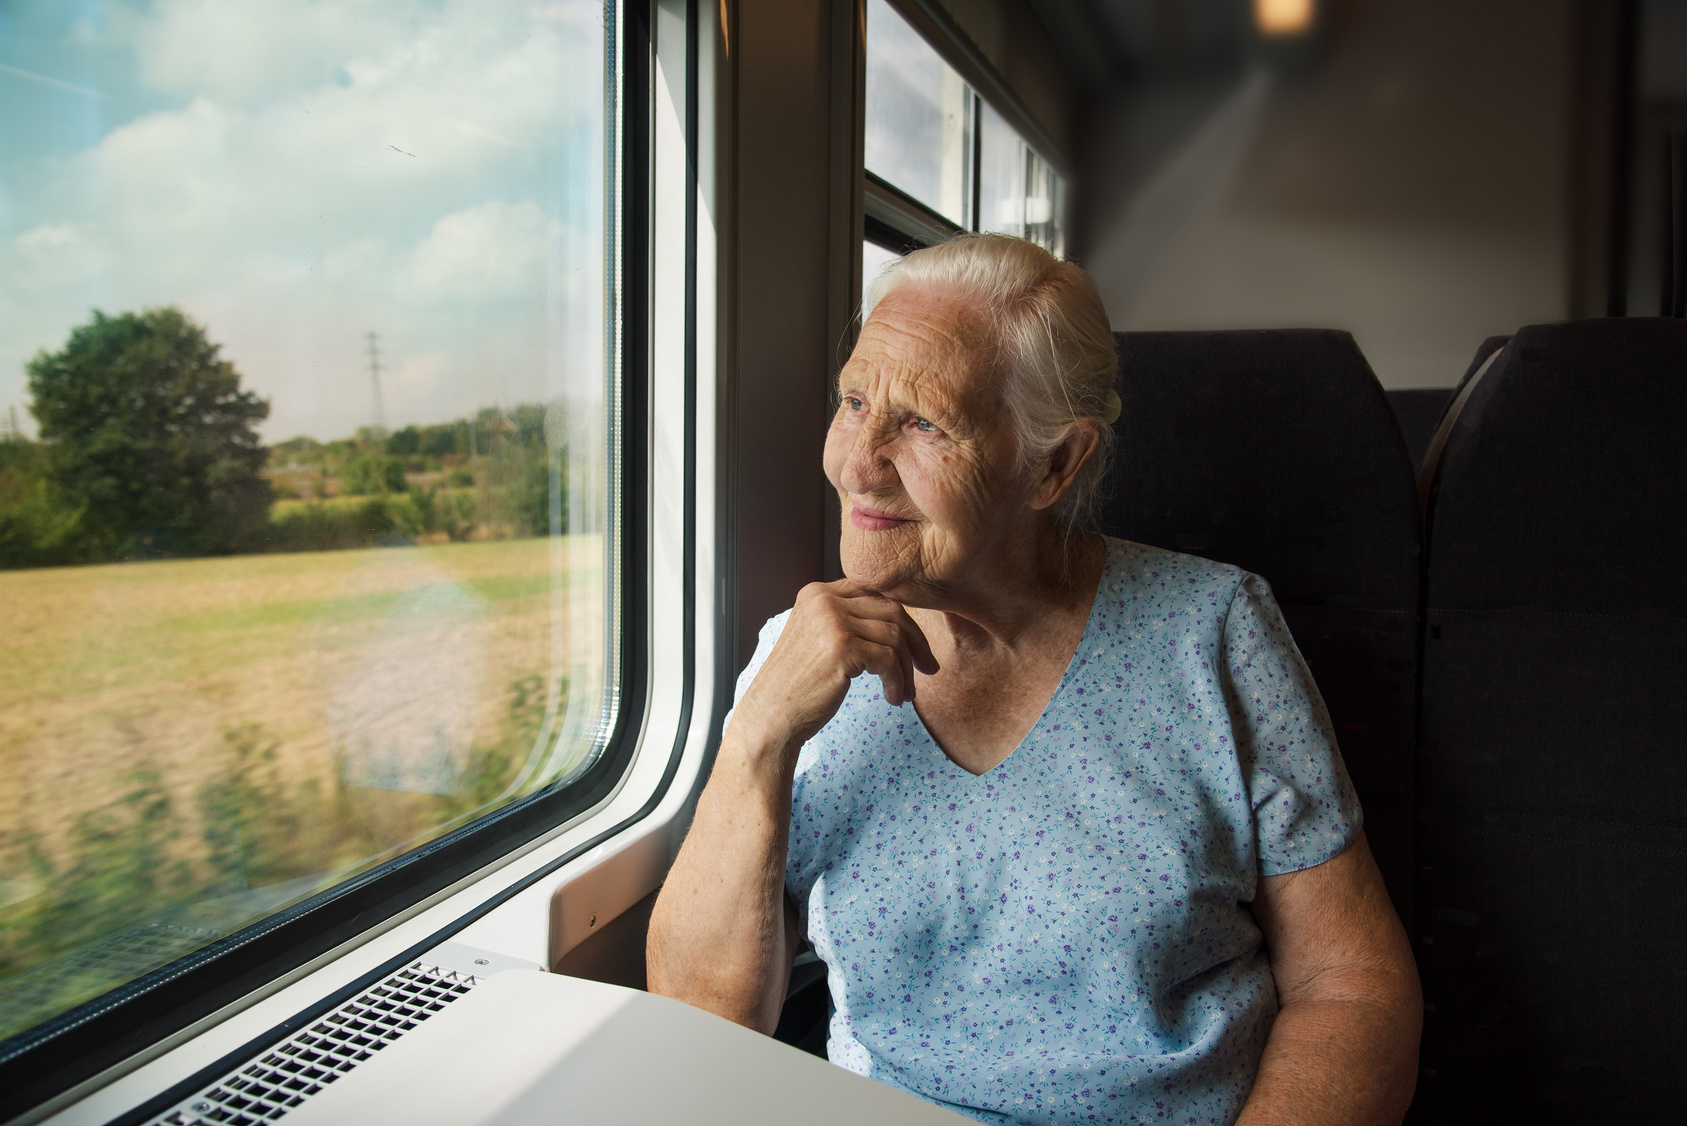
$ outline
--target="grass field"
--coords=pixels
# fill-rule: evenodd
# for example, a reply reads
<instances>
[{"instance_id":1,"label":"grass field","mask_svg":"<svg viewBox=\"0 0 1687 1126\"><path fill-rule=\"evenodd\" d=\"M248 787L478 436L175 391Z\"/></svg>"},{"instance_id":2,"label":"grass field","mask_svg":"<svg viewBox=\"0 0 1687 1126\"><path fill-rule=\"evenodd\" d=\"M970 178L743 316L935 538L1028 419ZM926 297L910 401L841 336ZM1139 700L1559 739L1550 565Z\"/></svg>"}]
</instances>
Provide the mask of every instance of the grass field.
<instances>
[{"instance_id":1,"label":"grass field","mask_svg":"<svg viewBox=\"0 0 1687 1126\"><path fill-rule=\"evenodd\" d=\"M191 902L238 899L257 910L250 889L296 884L303 888L430 834L500 794L518 778L565 685L554 642L573 636L577 662L601 629L594 539L559 547L577 562L572 589L552 596L552 540L528 539L0 572L0 982L164 910ZM91 978L77 986L78 995L103 986ZM0 1037L9 1024L0 998Z\"/></svg>"}]
</instances>

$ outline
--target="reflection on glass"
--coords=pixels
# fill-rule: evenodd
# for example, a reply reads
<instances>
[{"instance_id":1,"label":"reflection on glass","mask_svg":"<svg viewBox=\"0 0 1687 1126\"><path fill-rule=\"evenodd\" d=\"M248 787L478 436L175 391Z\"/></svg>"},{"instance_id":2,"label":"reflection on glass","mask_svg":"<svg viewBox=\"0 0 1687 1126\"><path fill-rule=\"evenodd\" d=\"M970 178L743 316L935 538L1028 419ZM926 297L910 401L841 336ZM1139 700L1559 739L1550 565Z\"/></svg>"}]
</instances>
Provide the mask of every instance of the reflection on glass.
<instances>
[{"instance_id":1,"label":"reflection on glass","mask_svg":"<svg viewBox=\"0 0 1687 1126\"><path fill-rule=\"evenodd\" d=\"M988 103L983 103L980 116L979 230L1023 236L1025 220L1025 167L1028 150L1018 134Z\"/></svg>"},{"instance_id":2,"label":"reflection on glass","mask_svg":"<svg viewBox=\"0 0 1687 1126\"><path fill-rule=\"evenodd\" d=\"M981 103L979 139L980 229L1028 238L1060 256L1065 252L1061 221L1064 205L1064 183L1053 167L1040 157L1000 115L986 103Z\"/></svg>"},{"instance_id":3,"label":"reflection on glass","mask_svg":"<svg viewBox=\"0 0 1687 1126\"><path fill-rule=\"evenodd\" d=\"M1025 219L1024 237L1038 243L1057 256L1064 255L1064 234L1061 221L1064 205L1064 183L1052 166L1027 147L1025 151L1026 170L1024 211Z\"/></svg>"},{"instance_id":4,"label":"reflection on glass","mask_svg":"<svg viewBox=\"0 0 1687 1126\"><path fill-rule=\"evenodd\" d=\"M1064 182L1049 163L1032 150L1002 115L976 95L886 0L869 0L867 18L867 63L865 168L967 229L1005 233L1032 239L1058 255L1064 254Z\"/></svg>"},{"instance_id":5,"label":"reflection on glass","mask_svg":"<svg viewBox=\"0 0 1687 1126\"><path fill-rule=\"evenodd\" d=\"M605 12L599 0L531 4L400 0L328 8L303 0L233 7L202 0L18 6L0 10L0 548L0 1037L10 1036L514 799L577 775L600 748L608 716L606 527Z\"/></svg>"},{"instance_id":6,"label":"reflection on glass","mask_svg":"<svg viewBox=\"0 0 1687 1126\"><path fill-rule=\"evenodd\" d=\"M862 303L861 308L864 320L869 308L868 298L873 284L885 266L901 257L898 253L880 246L870 241L862 241Z\"/></svg>"},{"instance_id":7,"label":"reflection on glass","mask_svg":"<svg viewBox=\"0 0 1687 1126\"><path fill-rule=\"evenodd\" d=\"M963 227L972 227L971 192L974 97L958 74L939 57L929 44L884 0L869 0L867 15L865 168Z\"/></svg>"}]
</instances>

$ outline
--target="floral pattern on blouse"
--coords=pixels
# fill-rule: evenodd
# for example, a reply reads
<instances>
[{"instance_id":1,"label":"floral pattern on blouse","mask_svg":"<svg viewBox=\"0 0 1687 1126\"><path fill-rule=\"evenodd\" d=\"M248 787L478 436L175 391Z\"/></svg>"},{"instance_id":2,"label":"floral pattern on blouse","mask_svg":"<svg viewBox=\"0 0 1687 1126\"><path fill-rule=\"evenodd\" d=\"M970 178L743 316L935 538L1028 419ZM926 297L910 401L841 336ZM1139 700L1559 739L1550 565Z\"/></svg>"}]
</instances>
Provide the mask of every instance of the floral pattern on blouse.
<instances>
[{"instance_id":1,"label":"floral pattern on blouse","mask_svg":"<svg viewBox=\"0 0 1687 1126\"><path fill-rule=\"evenodd\" d=\"M835 717L801 751L795 776L786 886L828 976L834 1006L827 1053L834 1062L984 1121L1231 1123L1247 1098L1278 1005L1267 956L1249 907L1260 877L1315 866L1341 853L1358 835L1362 819L1321 699L1264 580L1232 566L1111 539L1106 566L1082 640L1046 709L1020 745L997 767L977 777L954 765L935 744L912 706L889 707L874 675L857 677ZM738 685L741 696L780 634L789 612L770 620Z\"/></svg>"}]
</instances>

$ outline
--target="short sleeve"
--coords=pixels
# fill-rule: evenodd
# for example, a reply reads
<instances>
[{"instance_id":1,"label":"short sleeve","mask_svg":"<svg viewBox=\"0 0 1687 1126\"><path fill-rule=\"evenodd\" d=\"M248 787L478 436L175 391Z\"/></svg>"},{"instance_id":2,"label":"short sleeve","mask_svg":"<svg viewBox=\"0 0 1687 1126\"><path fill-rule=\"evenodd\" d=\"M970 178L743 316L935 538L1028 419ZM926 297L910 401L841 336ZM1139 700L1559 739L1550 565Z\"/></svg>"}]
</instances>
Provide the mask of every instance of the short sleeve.
<instances>
[{"instance_id":1,"label":"short sleeve","mask_svg":"<svg viewBox=\"0 0 1687 1126\"><path fill-rule=\"evenodd\" d=\"M1265 875L1278 875L1316 866L1336 857L1356 839L1362 826L1362 812L1339 752L1328 712L1265 580L1247 574L1237 588L1226 617L1221 668L1226 672L1236 747L1251 806L1260 871Z\"/></svg>"},{"instance_id":2,"label":"short sleeve","mask_svg":"<svg viewBox=\"0 0 1687 1126\"><path fill-rule=\"evenodd\" d=\"M792 611L787 610L769 619L760 630L757 646L749 662L739 675L736 683L734 695L734 708L727 713L722 725L723 732L729 727L738 702L742 698L779 639Z\"/></svg>"}]
</instances>

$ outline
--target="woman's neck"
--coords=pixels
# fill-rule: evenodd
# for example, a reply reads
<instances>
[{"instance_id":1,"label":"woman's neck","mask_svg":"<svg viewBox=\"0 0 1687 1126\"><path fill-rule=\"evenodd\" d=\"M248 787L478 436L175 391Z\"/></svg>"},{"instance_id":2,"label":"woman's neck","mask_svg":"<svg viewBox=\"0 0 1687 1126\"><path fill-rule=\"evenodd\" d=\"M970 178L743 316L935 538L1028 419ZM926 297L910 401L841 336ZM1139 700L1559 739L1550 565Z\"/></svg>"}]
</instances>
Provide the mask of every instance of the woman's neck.
<instances>
[{"instance_id":1,"label":"woman's neck","mask_svg":"<svg viewBox=\"0 0 1687 1126\"><path fill-rule=\"evenodd\" d=\"M919 601L925 605L909 609L934 644L953 652L1015 651L1028 642L1039 643L1047 632L1064 633L1073 615L1088 616L1105 561L1105 541L1096 534L1063 530L1049 520L1031 537L1018 541L1026 546L1020 552L983 552L969 573Z\"/></svg>"}]
</instances>

